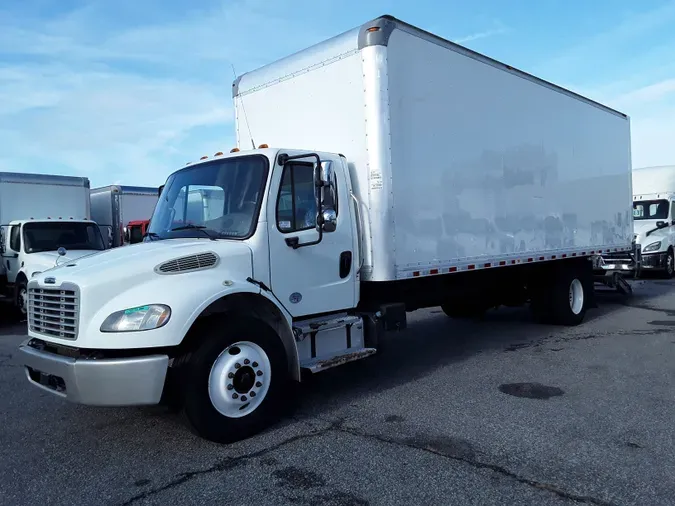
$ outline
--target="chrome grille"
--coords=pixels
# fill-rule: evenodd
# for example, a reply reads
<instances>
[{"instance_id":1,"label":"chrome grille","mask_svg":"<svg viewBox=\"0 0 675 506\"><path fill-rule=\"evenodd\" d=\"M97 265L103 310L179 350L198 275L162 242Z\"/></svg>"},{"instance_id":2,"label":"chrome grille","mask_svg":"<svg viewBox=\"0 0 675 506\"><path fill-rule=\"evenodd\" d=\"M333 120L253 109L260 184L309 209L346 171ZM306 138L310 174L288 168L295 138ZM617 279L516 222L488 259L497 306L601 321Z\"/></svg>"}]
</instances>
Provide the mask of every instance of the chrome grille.
<instances>
[{"instance_id":1,"label":"chrome grille","mask_svg":"<svg viewBox=\"0 0 675 506\"><path fill-rule=\"evenodd\" d=\"M159 265L155 270L160 273L169 274L205 269L215 266L218 261L218 257L215 253L209 252L187 256L171 260Z\"/></svg>"},{"instance_id":2,"label":"chrome grille","mask_svg":"<svg viewBox=\"0 0 675 506\"><path fill-rule=\"evenodd\" d=\"M47 336L73 340L77 338L78 330L79 302L79 295L76 289L60 287L62 288L28 288L28 324L31 331Z\"/></svg>"}]
</instances>

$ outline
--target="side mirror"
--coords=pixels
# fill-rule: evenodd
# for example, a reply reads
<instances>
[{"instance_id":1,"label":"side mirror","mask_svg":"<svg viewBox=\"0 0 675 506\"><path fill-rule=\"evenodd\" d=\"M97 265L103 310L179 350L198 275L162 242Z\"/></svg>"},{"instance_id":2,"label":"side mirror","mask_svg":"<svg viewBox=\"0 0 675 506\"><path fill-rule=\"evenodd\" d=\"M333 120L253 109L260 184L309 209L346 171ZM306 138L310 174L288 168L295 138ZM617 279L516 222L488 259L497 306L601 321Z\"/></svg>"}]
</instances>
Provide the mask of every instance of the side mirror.
<instances>
[{"instance_id":1,"label":"side mirror","mask_svg":"<svg viewBox=\"0 0 675 506\"><path fill-rule=\"evenodd\" d=\"M663 221L657 221L656 224L657 228L664 228L668 226L667 222Z\"/></svg>"},{"instance_id":2,"label":"side mirror","mask_svg":"<svg viewBox=\"0 0 675 506\"><path fill-rule=\"evenodd\" d=\"M62 247L59 247L57 250L58 255L61 256L65 256L67 252L66 248Z\"/></svg>"},{"instance_id":3,"label":"side mirror","mask_svg":"<svg viewBox=\"0 0 675 506\"><path fill-rule=\"evenodd\" d=\"M123 228L123 234L125 244L130 242L130 232L127 226Z\"/></svg>"},{"instance_id":4,"label":"side mirror","mask_svg":"<svg viewBox=\"0 0 675 506\"><path fill-rule=\"evenodd\" d=\"M163 190L165 185L162 185L158 187L158 197L162 195L161 194Z\"/></svg>"},{"instance_id":5,"label":"side mirror","mask_svg":"<svg viewBox=\"0 0 675 506\"><path fill-rule=\"evenodd\" d=\"M322 161L321 164L319 174L320 172L320 181L324 184L322 185L328 186L332 185L333 179L333 172L332 161Z\"/></svg>"},{"instance_id":6,"label":"side mirror","mask_svg":"<svg viewBox=\"0 0 675 506\"><path fill-rule=\"evenodd\" d=\"M337 226L337 217L336 213L334 209L327 209L322 212L322 227L324 232L330 233L335 231Z\"/></svg>"}]
</instances>

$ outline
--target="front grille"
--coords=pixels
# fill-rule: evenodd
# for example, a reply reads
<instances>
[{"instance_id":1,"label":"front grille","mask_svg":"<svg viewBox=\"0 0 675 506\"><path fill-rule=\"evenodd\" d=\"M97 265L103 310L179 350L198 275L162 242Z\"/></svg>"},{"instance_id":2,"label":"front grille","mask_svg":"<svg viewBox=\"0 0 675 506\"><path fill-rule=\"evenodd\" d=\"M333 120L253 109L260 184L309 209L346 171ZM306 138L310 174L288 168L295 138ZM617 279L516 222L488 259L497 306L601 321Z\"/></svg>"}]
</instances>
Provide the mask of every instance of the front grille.
<instances>
[{"instance_id":1,"label":"front grille","mask_svg":"<svg viewBox=\"0 0 675 506\"><path fill-rule=\"evenodd\" d=\"M77 338L78 331L79 299L77 291L73 289L67 289L63 288L30 288L28 304L28 322L30 330L39 334L46 336L73 340Z\"/></svg>"},{"instance_id":2,"label":"front grille","mask_svg":"<svg viewBox=\"0 0 675 506\"><path fill-rule=\"evenodd\" d=\"M170 274L205 269L213 267L218 263L218 257L215 253L209 252L199 254L192 255L179 258L168 261L156 267L156 271L163 274Z\"/></svg>"}]
</instances>

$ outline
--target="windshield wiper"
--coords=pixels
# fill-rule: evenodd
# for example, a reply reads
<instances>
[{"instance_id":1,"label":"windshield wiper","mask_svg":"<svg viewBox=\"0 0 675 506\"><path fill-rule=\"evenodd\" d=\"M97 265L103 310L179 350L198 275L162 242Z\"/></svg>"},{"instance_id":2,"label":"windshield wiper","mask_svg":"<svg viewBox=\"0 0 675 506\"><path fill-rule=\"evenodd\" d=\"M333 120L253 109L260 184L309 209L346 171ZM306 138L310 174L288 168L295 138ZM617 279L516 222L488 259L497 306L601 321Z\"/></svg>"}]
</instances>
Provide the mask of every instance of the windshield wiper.
<instances>
[{"instance_id":1,"label":"windshield wiper","mask_svg":"<svg viewBox=\"0 0 675 506\"><path fill-rule=\"evenodd\" d=\"M177 231L195 229L193 230L198 230L204 233L210 240L214 240L214 242L217 238L211 234L206 230L206 226L190 224L171 229L170 231Z\"/></svg>"},{"instance_id":2,"label":"windshield wiper","mask_svg":"<svg viewBox=\"0 0 675 506\"><path fill-rule=\"evenodd\" d=\"M147 237L151 238L153 240L157 239L161 239L159 235L157 233L151 232L147 232L143 235L143 239L145 239Z\"/></svg>"}]
</instances>

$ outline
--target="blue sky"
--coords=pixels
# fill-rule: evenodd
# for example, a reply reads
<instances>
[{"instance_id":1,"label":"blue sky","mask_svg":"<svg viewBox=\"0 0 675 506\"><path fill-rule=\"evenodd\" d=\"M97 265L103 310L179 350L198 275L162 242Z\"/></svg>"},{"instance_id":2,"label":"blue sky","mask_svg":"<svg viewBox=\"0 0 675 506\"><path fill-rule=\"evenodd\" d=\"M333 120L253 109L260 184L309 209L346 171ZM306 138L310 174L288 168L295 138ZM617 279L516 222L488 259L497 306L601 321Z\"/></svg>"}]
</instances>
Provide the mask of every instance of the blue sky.
<instances>
[{"instance_id":1,"label":"blue sky","mask_svg":"<svg viewBox=\"0 0 675 506\"><path fill-rule=\"evenodd\" d=\"M675 1L635 0L527 0L437 1L331 0L193 0L89 0L2 0L0 10L0 170L89 176L93 187L114 183L157 186L187 161L235 146L231 92L232 66L241 74L384 14L390 14L497 59L622 110L632 117L634 166L675 163L675 29Z\"/></svg>"}]
</instances>

